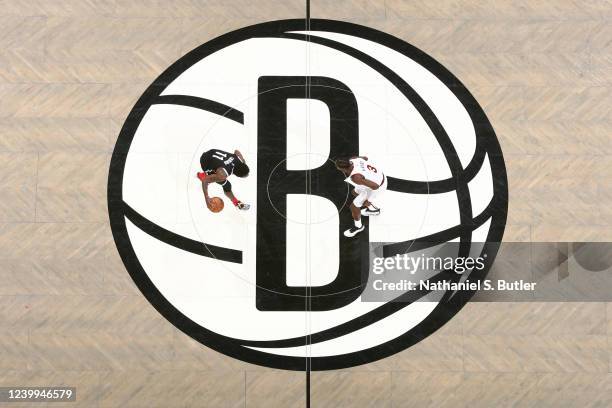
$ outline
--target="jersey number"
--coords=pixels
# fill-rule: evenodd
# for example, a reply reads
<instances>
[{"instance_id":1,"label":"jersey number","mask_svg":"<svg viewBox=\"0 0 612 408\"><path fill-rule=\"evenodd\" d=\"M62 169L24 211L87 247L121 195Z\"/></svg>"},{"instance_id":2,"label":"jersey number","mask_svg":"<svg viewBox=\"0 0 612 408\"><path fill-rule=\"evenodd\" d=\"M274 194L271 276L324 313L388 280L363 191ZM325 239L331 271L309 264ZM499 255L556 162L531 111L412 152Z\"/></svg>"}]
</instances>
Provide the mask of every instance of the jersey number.
<instances>
[{"instance_id":1,"label":"jersey number","mask_svg":"<svg viewBox=\"0 0 612 408\"><path fill-rule=\"evenodd\" d=\"M217 151L211 156L217 158L220 160L224 161L227 156L227 154Z\"/></svg>"},{"instance_id":2,"label":"jersey number","mask_svg":"<svg viewBox=\"0 0 612 408\"><path fill-rule=\"evenodd\" d=\"M377 169L374 167L368 164L366 167L371 171L374 171L372 172L377 173Z\"/></svg>"}]
</instances>

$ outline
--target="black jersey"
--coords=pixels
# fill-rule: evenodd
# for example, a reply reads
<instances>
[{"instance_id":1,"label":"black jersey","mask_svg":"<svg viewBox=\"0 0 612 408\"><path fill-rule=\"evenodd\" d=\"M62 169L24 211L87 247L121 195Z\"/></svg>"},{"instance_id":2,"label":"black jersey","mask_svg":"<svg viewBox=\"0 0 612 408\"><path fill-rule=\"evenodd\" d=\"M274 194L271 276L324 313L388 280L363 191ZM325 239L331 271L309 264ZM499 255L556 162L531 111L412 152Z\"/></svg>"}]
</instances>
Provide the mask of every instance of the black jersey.
<instances>
[{"instance_id":1,"label":"black jersey","mask_svg":"<svg viewBox=\"0 0 612 408\"><path fill-rule=\"evenodd\" d=\"M218 168L222 168L226 172L226 176L232 175L234 170L235 165L239 159L235 154L218 149L214 149L204 152L199 160L203 171L209 175L215 173Z\"/></svg>"},{"instance_id":2,"label":"black jersey","mask_svg":"<svg viewBox=\"0 0 612 408\"><path fill-rule=\"evenodd\" d=\"M226 172L226 176L229 176L233 174L234 168L239 159L235 154L218 149L213 149L203 153L200 159L200 163L203 171L208 175L216 173L217 169L221 168ZM232 187L228 179L222 182L218 182L223 188L224 191L231 191Z\"/></svg>"}]
</instances>

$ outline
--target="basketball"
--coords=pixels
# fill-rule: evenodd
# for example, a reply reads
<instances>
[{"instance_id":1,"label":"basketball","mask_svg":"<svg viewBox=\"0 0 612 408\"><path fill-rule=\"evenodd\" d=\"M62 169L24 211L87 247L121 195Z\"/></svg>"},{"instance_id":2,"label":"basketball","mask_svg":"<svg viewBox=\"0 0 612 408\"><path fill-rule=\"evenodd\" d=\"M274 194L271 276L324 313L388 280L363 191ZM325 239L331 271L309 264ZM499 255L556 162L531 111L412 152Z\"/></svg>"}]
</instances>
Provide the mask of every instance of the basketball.
<instances>
[{"instance_id":1,"label":"basketball","mask_svg":"<svg viewBox=\"0 0 612 408\"><path fill-rule=\"evenodd\" d=\"M217 213L223 210L224 206L224 203L222 199L218 197L212 197L210 201L211 212Z\"/></svg>"}]
</instances>

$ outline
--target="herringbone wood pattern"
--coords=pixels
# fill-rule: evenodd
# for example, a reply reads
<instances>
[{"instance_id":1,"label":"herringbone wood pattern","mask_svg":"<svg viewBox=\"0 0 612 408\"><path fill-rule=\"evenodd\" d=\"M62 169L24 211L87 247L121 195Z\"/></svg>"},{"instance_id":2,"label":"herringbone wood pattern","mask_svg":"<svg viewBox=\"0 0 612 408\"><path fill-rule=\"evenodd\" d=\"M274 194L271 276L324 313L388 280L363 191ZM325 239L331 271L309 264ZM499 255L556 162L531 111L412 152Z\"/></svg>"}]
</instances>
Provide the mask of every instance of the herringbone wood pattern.
<instances>
[{"instance_id":1,"label":"herringbone wood pattern","mask_svg":"<svg viewBox=\"0 0 612 408\"><path fill-rule=\"evenodd\" d=\"M134 102L149 83L171 63L197 45L227 31L266 20L304 17L305 5L303 0L177 0L0 0L0 305L0 385L77 385L79 401L67 406L100 407L160 407L193 406L235 407L304 406L304 376L250 365L225 357L189 339L162 318L135 288L116 253L107 221L105 192L109 157L119 129ZM612 240L612 86L612 3L608 0L479 1L469 0L419 1L397 0L312 0L312 16L358 22L393 34L430 53L460 78L484 107L503 145L510 182L508 241ZM314 407L480 407L503 406L534 407L612 407L611 343L612 305L601 303L471 304L437 333L401 354L367 365L334 372L312 373L312 398Z\"/></svg>"}]
</instances>

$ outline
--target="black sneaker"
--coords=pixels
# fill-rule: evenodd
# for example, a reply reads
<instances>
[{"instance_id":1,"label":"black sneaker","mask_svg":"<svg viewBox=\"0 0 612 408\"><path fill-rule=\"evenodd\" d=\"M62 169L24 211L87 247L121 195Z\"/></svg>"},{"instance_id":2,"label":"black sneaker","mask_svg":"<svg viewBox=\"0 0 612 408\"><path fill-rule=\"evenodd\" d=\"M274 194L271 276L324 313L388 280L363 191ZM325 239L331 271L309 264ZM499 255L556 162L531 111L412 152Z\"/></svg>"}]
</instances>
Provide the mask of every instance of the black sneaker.
<instances>
[{"instance_id":1,"label":"black sneaker","mask_svg":"<svg viewBox=\"0 0 612 408\"><path fill-rule=\"evenodd\" d=\"M356 227L354 226L344 231L344 236L347 237L353 237L364 230L365 228L366 227L362 225L361 227Z\"/></svg>"}]
</instances>

